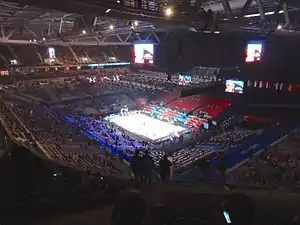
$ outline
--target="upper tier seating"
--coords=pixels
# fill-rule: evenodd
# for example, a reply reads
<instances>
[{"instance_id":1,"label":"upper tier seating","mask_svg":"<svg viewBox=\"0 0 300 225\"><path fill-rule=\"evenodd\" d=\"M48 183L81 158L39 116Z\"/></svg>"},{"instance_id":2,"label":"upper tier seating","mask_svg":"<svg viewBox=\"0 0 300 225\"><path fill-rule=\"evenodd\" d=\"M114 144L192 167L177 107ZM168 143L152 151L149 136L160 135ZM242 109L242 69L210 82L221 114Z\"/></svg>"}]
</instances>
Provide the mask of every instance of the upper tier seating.
<instances>
[{"instance_id":1,"label":"upper tier seating","mask_svg":"<svg viewBox=\"0 0 300 225\"><path fill-rule=\"evenodd\" d=\"M185 148L173 153L172 155L173 161L173 168L176 169L188 166L188 165L192 164L201 158L202 158L206 155L211 153L211 150L205 150L200 146L197 146L193 147Z\"/></svg>"},{"instance_id":2,"label":"upper tier seating","mask_svg":"<svg viewBox=\"0 0 300 225\"><path fill-rule=\"evenodd\" d=\"M189 112L194 110L195 109L199 106L199 103L195 100L190 97L182 97L184 98L180 98L174 101L169 104L168 105L168 106L181 110Z\"/></svg>"},{"instance_id":3,"label":"upper tier seating","mask_svg":"<svg viewBox=\"0 0 300 225\"><path fill-rule=\"evenodd\" d=\"M216 146L223 146L234 145L240 141L246 138L259 132L261 130L252 130L241 128L237 128L237 127L231 130L227 130L216 135L211 137L209 140L202 142L202 144Z\"/></svg>"},{"instance_id":4,"label":"upper tier seating","mask_svg":"<svg viewBox=\"0 0 300 225\"><path fill-rule=\"evenodd\" d=\"M174 91L172 92L168 92L165 97L165 103L167 104L176 99L180 96L180 92L178 91Z\"/></svg>"},{"instance_id":5,"label":"upper tier seating","mask_svg":"<svg viewBox=\"0 0 300 225\"><path fill-rule=\"evenodd\" d=\"M150 114L155 117L159 118L161 120L178 122L184 124L185 124L187 120L187 116L186 113L181 112L171 109L154 105L149 105L144 108L144 111Z\"/></svg>"},{"instance_id":6,"label":"upper tier seating","mask_svg":"<svg viewBox=\"0 0 300 225\"><path fill-rule=\"evenodd\" d=\"M99 151L98 147L89 146L89 139L77 129L68 125L61 116L50 110L40 105L26 105L25 103L17 102L19 103L8 104L10 110L14 112L22 122L39 142L43 146L43 150L48 158L67 166L87 171L97 171L104 175L116 174L117 172L113 166L111 161L107 158L103 151Z\"/></svg>"},{"instance_id":7,"label":"upper tier seating","mask_svg":"<svg viewBox=\"0 0 300 225\"><path fill-rule=\"evenodd\" d=\"M196 116L190 116L187 122L187 124L194 127L198 129L202 127L204 123L207 123L207 120L205 119L200 118Z\"/></svg>"},{"instance_id":8,"label":"upper tier seating","mask_svg":"<svg viewBox=\"0 0 300 225\"><path fill-rule=\"evenodd\" d=\"M300 141L299 136L296 132L293 135L280 142L269 149L261 155L258 155L249 160L246 164L231 172L228 176L228 181L234 184L241 185L262 186L276 188L280 187L281 188L288 189L294 187L299 187L300 181L300 160L299 145Z\"/></svg>"},{"instance_id":9,"label":"upper tier seating","mask_svg":"<svg viewBox=\"0 0 300 225\"><path fill-rule=\"evenodd\" d=\"M209 97L202 96L198 95L193 95L195 96L191 96L180 98L170 103L169 106L177 109L182 110L189 112L194 110L201 106L202 105L204 105L212 101L213 100Z\"/></svg>"},{"instance_id":10,"label":"upper tier seating","mask_svg":"<svg viewBox=\"0 0 300 225\"><path fill-rule=\"evenodd\" d=\"M209 117L215 117L219 115L223 110L227 108L231 105L231 101L230 100L217 98L212 102L206 106L203 107L196 111L200 111L207 112Z\"/></svg>"}]
</instances>

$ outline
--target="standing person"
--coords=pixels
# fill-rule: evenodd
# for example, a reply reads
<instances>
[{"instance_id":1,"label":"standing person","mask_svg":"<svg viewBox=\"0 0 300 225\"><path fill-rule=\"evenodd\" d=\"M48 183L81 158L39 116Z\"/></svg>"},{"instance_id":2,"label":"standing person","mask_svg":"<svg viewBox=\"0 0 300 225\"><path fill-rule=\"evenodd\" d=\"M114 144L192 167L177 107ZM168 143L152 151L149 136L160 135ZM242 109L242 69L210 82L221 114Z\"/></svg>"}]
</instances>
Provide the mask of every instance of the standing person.
<instances>
[{"instance_id":1,"label":"standing person","mask_svg":"<svg viewBox=\"0 0 300 225\"><path fill-rule=\"evenodd\" d=\"M161 181L163 183L167 183L169 181L170 177L172 163L168 160L167 156L166 154L163 158L163 159L160 160L159 165L159 169Z\"/></svg>"},{"instance_id":2,"label":"standing person","mask_svg":"<svg viewBox=\"0 0 300 225\"><path fill-rule=\"evenodd\" d=\"M132 156L130 166L133 172L135 180L139 180L139 179L141 175L141 156L140 158L139 152L140 151L136 150L134 155Z\"/></svg>"},{"instance_id":3,"label":"standing person","mask_svg":"<svg viewBox=\"0 0 300 225\"><path fill-rule=\"evenodd\" d=\"M210 163L208 159L203 159L199 162L198 166L201 172L203 177L202 178L203 181L205 182L209 181L210 164Z\"/></svg>"},{"instance_id":4,"label":"standing person","mask_svg":"<svg viewBox=\"0 0 300 225\"><path fill-rule=\"evenodd\" d=\"M217 166L217 169L221 177L221 181L222 185L226 186L226 168L227 170L226 165L225 156L223 152L222 151L219 155L219 162Z\"/></svg>"},{"instance_id":5,"label":"standing person","mask_svg":"<svg viewBox=\"0 0 300 225\"><path fill-rule=\"evenodd\" d=\"M142 159L142 165L143 179L146 185L147 184L151 184L152 182L152 171L154 167L154 162L151 156L150 156L148 151L145 151L145 154Z\"/></svg>"}]
</instances>

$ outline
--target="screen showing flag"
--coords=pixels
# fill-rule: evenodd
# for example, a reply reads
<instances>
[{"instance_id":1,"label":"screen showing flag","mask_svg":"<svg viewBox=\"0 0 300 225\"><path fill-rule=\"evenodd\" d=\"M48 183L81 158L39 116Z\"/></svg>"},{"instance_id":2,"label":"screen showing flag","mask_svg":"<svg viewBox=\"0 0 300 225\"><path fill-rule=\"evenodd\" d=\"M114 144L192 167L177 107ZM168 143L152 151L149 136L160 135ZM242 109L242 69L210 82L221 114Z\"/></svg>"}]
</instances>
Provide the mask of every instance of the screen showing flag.
<instances>
[{"instance_id":1,"label":"screen showing flag","mask_svg":"<svg viewBox=\"0 0 300 225\"><path fill-rule=\"evenodd\" d=\"M260 61L262 56L263 50L263 42L261 41L251 41L247 43L246 50L246 56L245 61L246 63L250 63Z\"/></svg>"},{"instance_id":2,"label":"screen showing flag","mask_svg":"<svg viewBox=\"0 0 300 225\"><path fill-rule=\"evenodd\" d=\"M55 49L53 47L49 47L48 50L49 58L52 59L56 58L55 53Z\"/></svg>"},{"instance_id":3,"label":"screen showing flag","mask_svg":"<svg viewBox=\"0 0 300 225\"><path fill-rule=\"evenodd\" d=\"M154 45L150 43L136 43L138 44L134 44L134 63L139 63L141 64L146 63L153 64L153 63Z\"/></svg>"}]
</instances>

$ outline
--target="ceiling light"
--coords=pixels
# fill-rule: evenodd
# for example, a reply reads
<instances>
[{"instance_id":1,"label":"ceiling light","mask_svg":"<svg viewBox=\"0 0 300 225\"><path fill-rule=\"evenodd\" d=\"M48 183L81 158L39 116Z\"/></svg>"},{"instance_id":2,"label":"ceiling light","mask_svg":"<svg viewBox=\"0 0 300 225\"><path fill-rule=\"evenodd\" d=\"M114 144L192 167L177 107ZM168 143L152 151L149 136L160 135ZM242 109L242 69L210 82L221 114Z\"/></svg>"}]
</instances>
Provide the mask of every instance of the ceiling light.
<instances>
[{"instance_id":1,"label":"ceiling light","mask_svg":"<svg viewBox=\"0 0 300 225\"><path fill-rule=\"evenodd\" d=\"M32 41L36 42L36 39L35 39Z\"/></svg>"},{"instance_id":2,"label":"ceiling light","mask_svg":"<svg viewBox=\"0 0 300 225\"><path fill-rule=\"evenodd\" d=\"M165 10L165 14L168 18L169 17L173 14L173 10L169 7Z\"/></svg>"},{"instance_id":3,"label":"ceiling light","mask_svg":"<svg viewBox=\"0 0 300 225\"><path fill-rule=\"evenodd\" d=\"M114 28L113 24L112 26L111 24L109 27L110 30L113 30Z\"/></svg>"},{"instance_id":4,"label":"ceiling light","mask_svg":"<svg viewBox=\"0 0 300 225\"><path fill-rule=\"evenodd\" d=\"M104 12L107 13L108 13L112 10L110 9L108 9Z\"/></svg>"},{"instance_id":5,"label":"ceiling light","mask_svg":"<svg viewBox=\"0 0 300 225\"><path fill-rule=\"evenodd\" d=\"M244 16L244 18L246 18L259 17L260 15L260 13L256 13L252 14L249 14ZM274 11L268 11L270 12L265 12L265 14L266 16L271 15L272 15L276 12ZM281 14L284 13L284 12L285 11L281 10L277 13Z\"/></svg>"},{"instance_id":6,"label":"ceiling light","mask_svg":"<svg viewBox=\"0 0 300 225\"><path fill-rule=\"evenodd\" d=\"M86 30L82 30L82 34L86 34Z\"/></svg>"},{"instance_id":7,"label":"ceiling light","mask_svg":"<svg viewBox=\"0 0 300 225\"><path fill-rule=\"evenodd\" d=\"M120 4L120 0L117 0L117 3Z\"/></svg>"},{"instance_id":8,"label":"ceiling light","mask_svg":"<svg viewBox=\"0 0 300 225\"><path fill-rule=\"evenodd\" d=\"M134 26L138 26L138 21L134 21Z\"/></svg>"},{"instance_id":9,"label":"ceiling light","mask_svg":"<svg viewBox=\"0 0 300 225\"><path fill-rule=\"evenodd\" d=\"M43 41L47 40L45 39L47 38L43 37Z\"/></svg>"},{"instance_id":10,"label":"ceiling light","mask_svg":"<svg viewBox=\"0 0 300 225\"><path fill-rule=\"evenodd\" d=\"M281 30L283 28L282 25L278 25L277 28L279 30Z\"/></svg>"}]
</instances>

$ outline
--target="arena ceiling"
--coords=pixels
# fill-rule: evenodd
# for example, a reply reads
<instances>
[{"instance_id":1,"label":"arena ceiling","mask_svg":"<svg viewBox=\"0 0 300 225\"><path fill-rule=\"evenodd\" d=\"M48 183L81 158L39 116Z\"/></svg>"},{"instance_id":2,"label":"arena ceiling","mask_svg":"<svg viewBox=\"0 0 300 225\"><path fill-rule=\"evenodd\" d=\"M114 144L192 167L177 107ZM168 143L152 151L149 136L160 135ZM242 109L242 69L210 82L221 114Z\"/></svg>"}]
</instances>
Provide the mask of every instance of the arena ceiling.
<instances>
[{"instance_id":1,"label":"arena ceiling","mask_svg":"<svg viewBox=\"0 0 300 225\"><path fill-rule=\"evenodd\" d=\"M289 34L298 34L300 15L298 0L228 0L191 0L190 5L202 4L197 13L188 9L178 1L178 6L173 9L174 13L171 17L166 17L165 12L167 5L166 0L142 0L142 9L137 9L134 0L88 0L54 0L48 1L26 0L0 1L0 22L1 32L0 42L5 43L59 44L64 45L68 44L97 45L129 45L134 40L150 40L159 43L160 33L176 29L187 29L199 32L203 32L204 25L210 22L211 30L226 31L238 31L245 30L253 32L273 32ZM215 14L214 18L209 18L206 12L210 8Z\"/></svg>"},{"instance_id":2,"label":"arena ceiling","mask_svg":"<svg viewBox=\"0 0 300 225\"><path fill-rule=\"evenodd\" d=\"M70 13L38 7L30 5L22 5L18 3L0 1L0 22L1 34L0 43L41 44L45 43L50 44L60 44L64 45L72 42L72 44L101 45L127 45L133 39L154 39L155 42L159 42L159 39L153 31L154 25L150 23L141 21L134 22L124 19L119 19L108 17L97 17L93 19L92 24L88 24L84 16L78 13ZM142 32L141 36L138 32Z\"/></svg>"}]
</instances>

